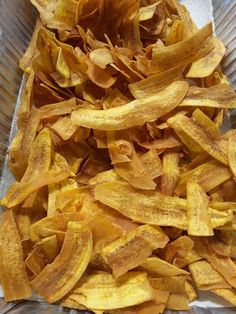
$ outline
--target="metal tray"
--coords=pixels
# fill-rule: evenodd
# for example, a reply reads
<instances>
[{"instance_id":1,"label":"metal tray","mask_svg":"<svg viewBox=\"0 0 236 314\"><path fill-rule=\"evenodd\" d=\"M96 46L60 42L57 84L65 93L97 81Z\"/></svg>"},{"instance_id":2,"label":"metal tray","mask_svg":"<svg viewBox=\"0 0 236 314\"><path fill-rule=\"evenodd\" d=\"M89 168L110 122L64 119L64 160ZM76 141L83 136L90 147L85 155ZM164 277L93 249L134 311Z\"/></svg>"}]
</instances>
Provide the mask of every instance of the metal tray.
<instances>
[{"instance_id":1,"label":"metal tray","mask_svg":"<svg viewBox=\"0 0 236 314\"><path fill-rule=\"evenodd\" d=\"M22 78L22 73L18 67L18 63L19 59L25 50L32 34L36 18L36 14L29 0L0 0L0 197L3 195L12 179L9 171L7 167L7 160L6 156L7 148L16 130L16 126L15 113L18 107L20 97L21 87L24 82ZM223 69L236 90L236 0L182 0L183 3L187 5L199 27L203 26L208 20L213 20L216 34L223 41L227 48L227 52L223 64ZM64 309L56 305L48 305L41 301L26 301L5 303L0 297L0 314L8 313L15 314L37 314L42 313L53 314L66 313L70 314L81 313L85 314L87 312ZM189 311L166 311L166 314L176 313L181 314L187 313L194 314L227 314L236 313L236 308L229 308L227 304L221 302L210 294L203 294L200 302L194 302ZM232 127L236 127L236 110L232 110L228 118L225 122L225 128Z\"/></svg>"}]
</instances>

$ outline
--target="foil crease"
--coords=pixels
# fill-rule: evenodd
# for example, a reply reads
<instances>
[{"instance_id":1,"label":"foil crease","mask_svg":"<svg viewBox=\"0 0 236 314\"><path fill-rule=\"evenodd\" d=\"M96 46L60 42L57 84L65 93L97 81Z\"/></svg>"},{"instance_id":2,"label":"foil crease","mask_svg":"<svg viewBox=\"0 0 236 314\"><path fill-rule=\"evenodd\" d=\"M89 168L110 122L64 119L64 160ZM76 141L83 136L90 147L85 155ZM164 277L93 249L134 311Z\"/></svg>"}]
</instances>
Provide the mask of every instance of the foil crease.
<instances>
[{"instance_id":1,"label":"foil crease","mask_svg":"<svg viewBox=\"0 0 236 314\"><path fill-rule=\"evenodd\" d=\"M22 73L18 67L18 62L26 48L31 37L35 22L35 12L29 0L0 0L0 198L4 194L7 188L13 179L7 166L7 160L6 155L7 149L16 131L16 115L20 102L21 94L24 84L24 77L22 80ZM227 52L223 64L223 69L235 90L236 88L236 0L181 0L191 11L194 19L197 23L198 27L202 26L210 20L214 20L214 27L216 35L226 44ZM84 314L88 314L88 312L62 308L58 305L49 305L39 300L14 302L6 303L0 297L0 314L10 313L11 314L57 314L61 313L74 314L79 313ZM231 314L236 313L236 308L231 307L225 302L220 304L212 295L208 294L203 297L207 303L195 301L189 311L166 311L165 314ZM236 110L232 110L224 121L224 130L230 127L236 128ZM212 303L207 302L212 299Z\"/></svg>"}]
</instances>

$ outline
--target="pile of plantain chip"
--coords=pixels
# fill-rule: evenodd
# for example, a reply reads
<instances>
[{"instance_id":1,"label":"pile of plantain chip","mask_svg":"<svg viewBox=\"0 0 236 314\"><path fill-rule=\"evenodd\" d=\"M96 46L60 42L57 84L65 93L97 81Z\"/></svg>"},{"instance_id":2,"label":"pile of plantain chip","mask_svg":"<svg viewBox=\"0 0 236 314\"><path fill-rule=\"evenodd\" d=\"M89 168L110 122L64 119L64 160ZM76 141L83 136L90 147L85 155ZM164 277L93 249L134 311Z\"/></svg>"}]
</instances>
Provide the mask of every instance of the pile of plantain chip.
<instances>
[{"instance_id":1,"label":"pile of plantain chip","mask_svg":"<svg viewBox=\"0 0 236 314\"><path fill-rule=\"evenodd\" d=\"M9 149L9 166L16 179L0 203L4 210L0 217L0 277L6 301L25 299L31 296L33 290L49 303L59 302L64 307L92 311L98 314L158 314L166 310L187 310L191 302L198 298L198 290L210 291L236 306L236 242L233 236L236 229L236 132L230 129L222 135L221 128L228 110L236 107L236 94L222 72L220 64L225 52L224 44L213 35L211 23L198 30L186 8L175 0L31 0L39 15L31 42L20 62L21 69L25 72L26 82L18 115L18 131Z\"/></svg>"}]
</instances>

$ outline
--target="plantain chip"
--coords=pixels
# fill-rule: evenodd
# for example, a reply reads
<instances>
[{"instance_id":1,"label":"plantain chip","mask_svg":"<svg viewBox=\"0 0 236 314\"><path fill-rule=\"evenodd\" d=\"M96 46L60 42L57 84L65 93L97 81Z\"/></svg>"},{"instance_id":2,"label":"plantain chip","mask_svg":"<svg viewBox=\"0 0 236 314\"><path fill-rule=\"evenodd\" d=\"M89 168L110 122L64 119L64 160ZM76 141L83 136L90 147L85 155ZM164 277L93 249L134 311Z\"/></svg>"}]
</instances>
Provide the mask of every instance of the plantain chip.
<instances>
[{"instance_id":1,"label":"plantain chip","mask_svg":"<svg viewBox=\"0 0 236 314\"><path fill-rule=\"evenodd\" d=\"M187 280L185 283L185 291L189 302L191 302L195 301L198 297L198 295L196 291L192 285L193 284L190 284Z\"/></svg>"},{"instance_id":2,"label":"plantain chip","mask_svg":"<svg viewBox=\"0 0 236 314\"><path fill-rule=\"evenodd\" d=\"M128 87L132 95L137 99L142 99L155 95L157 91L165 88L170 84L175 81L177 81L182 80L183 76L182 75L182 68L180 67L175 67L148 77L148 78L129 84Z\"/></svg>"},{"instance_id":3,"label":"plantain chip","mask_svg":"<svg viewBox=\"0 0 236 314\"><path fill-rule=\"evenodd\" d=\"M216 246L214 239L202 239L202 237L200 241L200 239L195 239L195 246L198 254L199 254L205 258L214 268L214 269L222 275L228 284L235 288L236 284L236 266L235 264L230 257L215 252L214 250L215 244Z\"/></svg>"},{"instance_id":4,"label":"plantain chip","mask_svg":"<svg viewBox=\"0 0 236 314\"><path fill-rule=\"evenodd\" d=\"M115 140L115 133L109 132L107 137L108 143L108 148L111 160L114 165L114 169L119 176L125 180L134 187L142 189L151 190L155 189L156 184L153 180L158 177L162 174L162 166L156 150L150 150L146 153L142 155L138 156L134 148L134 143L123 140Z\"/></svg>"},{"instance_id":5,"label":"plantain chip","mask_svg":"<svg viewBox=\"0 0 236 314\"><path fill-rule=\"evenodd\" d=\"M174 226L181 229L187 229L187 223L186 204L185 200L175 197L166 196L154 191L141 191L135 189L125 182L117 181L97 185L95 188L95 198L104 204L115 209L125 216L131 219L139 222L162 226Z\"/></svg>"},{"instance_id":6,"label":"plantain chip","mask_svg":"<svg viewBox=\"0 0 236 314\"><path fill-rule=\"evenodd\" d=\"M119 177L116 173L114 169L109 169L111 170L104 171L99 173L89 180L89 185L95 185L103 183L108 182L114 181L119 179Z\"/></svg>"},{"instance_id":7,"label":"plantain chip","mask_svg":"<svg viewBox=\"0 0 236 314\"><path fill-rule=\"evenodd\" d=\"M108 310L127 307L142 303L153 299L153 290L147 278L147 274L144 272L132 271L134 272L129 272L115 280L113 276L107 273L101 272L95 273L88 276L83 279L77 284L70 297L74 300L88 308L95 308L98 310Z\"/></svg>"},{"instance_id":8,"label":"plantain chip","mask_svg":"<svg viewBox=\"0 0 236 314\"><path fill-rule=\"evenodd\" d=\"M228 143L228 151L227 149L228 155L228 160L230 168L234 175L235 177L236 173L236 149L235 151L236 138L232 136L229 140Z\"/></svg>"},{"instance_id":9,"label":"plantain chip","mask_svg":"<svg viewBox=\"0 0 236 314\"><path fill-rule=\"evenodd\" d=\"M75 222L69 222L64 242L61 251L54 261L46 266L31 282L32 287L50 303L52 303L62 298L72 289L83 274L89 262L92 251L92 234L88 227L79 224Z\"/></svg>"},{"instance_id":10,"label":"plantain chip","mask_svg":"<svg viewBox=\"0 0 236 314\"><path fill-rule=\"evenodd\" d=\"M78 127L74 125L69 117L63 117L55 122L52 126L51 129L54 131L65 141L69 139L74 135L78 128Z\"/></svg>"},{"instance_id":11,"label":"plantain chip","mask_svg":"<svg viewBox=\"0 0 236 314\"><path fill-rule=\"evenodd\" d=\"M163 154L163 160L162 158L163 168L163 174L161 178L161 193L168 196L172 196L176 187L177 183L178 183L180 171L178 166L179 162L179 155L178 153L169 151Z\"/></svg>"},{"instance_id":12,"label":"plantain chip","mask_svg":"<svg viewBox=\"0 0 236 314\"><path fill-rule=\"evenodd\" d=\"M59 253L60 251L58 241L56 235L54 235L41 239L41 241L37 243L37 247L39 247L47 259L50 263L53 262L56 257Z\"/></svg>"},{"instance_id":13,"label":"plantain chip","mask_svg":"<svg viewBox=\"0 0 236 314\"><path fill-rule=\"evenodd\" d=\"M213 50L208 53L207 55L200 59L194 62L193 63L190 68L187 74L186 73L186 77L197 78L201 78L208 77L216 70L225 54L226 49L223 43L217 38L213 38L214 42L214 46Z\"/></svg>"},{"instance_id":14,"label":"plantain chip","mask_svg":"<svg viewBox=\"0 0 236 314\"><path fill-rule=\"evenodd\" d=\"M146 262L141 265L140 266L139 268L147 272L152 276L157 277L163 277L180 276L178 275L186 276L190 274L188 272L169 263L157 257L151 257L147 259Z\"/></svg>"},{"instance_id":15,"label":"plantain chip","mask_svg":"<svg viewBox=\"0 0 236 314\"><path fill-rule=\"evenodd\" d=\"M203 190L199 184L192 181L187 182L187 200L188 208L187 212L188 222L188 234L196 236L210 236L214 235L213 228L210 215L208 212L208 208L209 200L206 193Z\"/></svg>"},{"instance_id":16,"label":"plantain chip","mask_svg":"<svg viewBox=\"0 0 236 314\"><path fill-rule=\"evenodd\" d=\"M70 174L69 169L65 165L61 164L61 158L58 153L55 158L54 164L50 170L45 171L41 177L35 176L24 182L16 183L12 184L9 189L5 198L1 200L1 204L9 208L14 207L23 202L28 196L42 187L48 185L60 182L68 178Z\"/></svg>"},{"instance_id":17,"label":"plantain chip","mask_svg":"<svg viewBox=\"0 0 236 314\"><path fill-rule=\"evenodd\" d=\"M180 174L180 179L175 190L176 194L184 194L185 196L186 190L186 185L188 180L193 180L199 184L203 189L206 193L207 192L213 189L229 179L232 175L228 168L221 164L217 161L208 161L188 172L181 175ZM217 173L217 176L215 176L215 173Z\"/></svg>"},{"instance_id":18,"label":"plantain chip","mask_svg":"<svg viewBox=\"0 0 236 314\"><path fill-rule=\"evenodd\" d=\"M214 140L211 135L211 132L199 125L198 122L193 119L187 117L183 115L178 115L169 119L168 118L168 122L173 129L178 131L179 130L184 133L186 134L195 142L206 152L213 157L221 162L226 165L228 164L227 156L225 151L223 147L221 146L219 141Z\"/></svg>"},{"instance_id":19,"label":"plantain chip","mask_svg":"<svg viewBox=\"0 0 236 314\"><path fill-rule=\"evenodd\" d=\"M35 247L27 257L25 260L25 264L34 276L36 276L46 267L47 263L47 261L45 257L39 247Z\"/></svg>"},{"instance_id":20,"label":"plantain chip","mask_svg":"<svg viewBox=\"0 0 236 314\"><path fill-rule=\"evenodd\" d=\"M211 264L204 260L205 261L199 261L192 263L189 267L190 272L198 289L201 290L206 290L219 289L230 288L230 286L225 280L211 265Z\"/></svg>"},{"instance_id":21,"label":"plantain chip","mask_svg":"<svg viewBox=\"0 0 236 314\"><path fill-rule=\"evenodd\" d=\"M167 243L169 239L162 231L161 229L152 227L148 225L143 225L131 231L125 235L102 249L102 255L107 264L111 266L113 274L116 278L124 274L128 271L138 266L144 262L152 253L152 251L158 248L163 248Z\"/></svg>"},{"instance_id":22,"label":"plantain chip","mask_svg":"<svg viewBox=\"0 0 236 314\"><path fill-rule=\"evenodd\" d=\"M9 210L2 213L0 217L0 272L1 282L3 289L4 293L4 297L6 301L12 301L27 298L31 296L31 289L29 284L25 267L23 260L23 253L20 238L14 218L12 210ZM11 241L11 246L8 245Z\"/></svg>"},{"instance_id":23,"label":"plantain chip","mask_svg":"<svg viewBox=\"0 0 236 314\"><path fill-rule=\"evenodd\" d=\"M195 86L190 86L188 91L185 97L180 106L206 107L221 108L236 108L236 96L234 91L227 83L222 83L206 88L199 87Z\"/></svg>"},{"instance_id":24,"label":"plantain chip","mask_svg":"<svg viewBox=\"0 0 236 314\"><path fill-rule=\"evenodd\" d=\"M227 301L234 306L236 305L236 297L235 290L233 289L215 289L211 290L211 291L218 296L222 297L223 299Z\"/></svg>"},{"instance_id":25,"label":"plantain chip","mask_svg":"<svg viewBox=\"0 0 236 314\"><path fill-rule=\"evenodd\" d=\"M208 53L214 48L214 42L210 37L212 34L212 24L210 23L205 26L194 34L191 37L173 45L161 48L154 48L152 54L152 60L153 64L159 67L160 71L169 68L176 66L181 65L187 64L197 60L203 57Z\"/></svg>"},{"instance_id":26,"label":"plantain chip","mask_svg":"<svg viewBox=\"0 0 236 314\"><path fill-rule=\"evenodd\" d=\"M176 266L180 268L185 267L188 262L188 256L190 252L191 254L194 244L194 243L189 237L185 236L180 236L180 237L168 244L166 246L162 251L161 249L160 255L166 262L171 263Z\"/></svg>"},{"instance_id":27,"label":"plantain chip","mask_svg":"<svg viewBox=\"0 0 236 314\"><path fill-rule=\"evenodd\" d=\"M41 119L47 119L56 116L64 115L70 113L71 113L72 110L76 108L76 100L75 98L71 98L70 100L63 101L58 103L47 105L40 107L40 113Z\"/></svg>"},{"instance_id":28,"label":"plantain chip","mask_svg":"<svg viewBox=\"0 0 236 314\"><path fill-rule=\"evenodd\" d=\"M24 122L21 126L19 131L16 135L11 144L9 151L9 166L16 179L19 180L21 179L27 167L27 163L31 147L32 144L35 138L40 119L39 111L35 108L32 108Z\"/></svg>"},{"instance_id":29,"label":"plantain chip","mask_svg":"<svg viewBox=\"0 0 236 314\"><path fill-rule=\"evenodd\" d=\"M157 94L141 100L135 100L125 105L118 107L105 110L100 110L80 109L72 113L72 122L77 125L100 130L117 130L126 129L133 126L141 125L149 121L153 121L169 112L177 106L181 102L187 91L187 82L176 81L162 91L157 92Z\"/></svg>"}]
</instances>

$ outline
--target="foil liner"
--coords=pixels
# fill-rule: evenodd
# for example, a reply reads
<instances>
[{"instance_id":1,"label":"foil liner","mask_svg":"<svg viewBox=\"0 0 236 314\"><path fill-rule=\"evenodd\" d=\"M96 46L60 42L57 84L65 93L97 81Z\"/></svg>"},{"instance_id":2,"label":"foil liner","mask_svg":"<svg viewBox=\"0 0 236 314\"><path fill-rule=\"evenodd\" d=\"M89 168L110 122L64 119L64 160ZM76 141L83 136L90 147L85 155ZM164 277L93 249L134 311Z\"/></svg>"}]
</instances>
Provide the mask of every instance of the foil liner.
<instances>
[{"instance_id":1,"label":"foil liner","mask_svg":"<svg viewBox=\"0 0 236 314\"><path fill-rule=\"evenodd\" d=\"M19 107L21 94L25 81L18 67L18 62L26 48L31 37L35 22L36 14L29 0L0 0L0 199L5 193L8 186L14 180L7 166L7 160L6 156L7 148L17 130L16 121L16 113ZM226 44L227 52L223 64L223 70L227 75L232 85L236 90L236 0L181 0L187 6L191 13L198 27L201 27L210 21L214 21L214 28L216 35ZM57 314L62 313L73 314L77 313L86 314L89 312L65 309L57 305L48 305L35 295L32 300L6 303L0 297L0 313L1 314L9 313L14 314ZM189 311L166 311L165 314L184 314L188 313L193 314L232 314L236 312L236 308L231 307L228 303L210 293L200 292L200 300L193 302ZM236 110L232 110L228 115L224 122L223 131L231 127L236 127ZM0 288L0 296L3 295Z\"/></svg>"}]
</instances>

